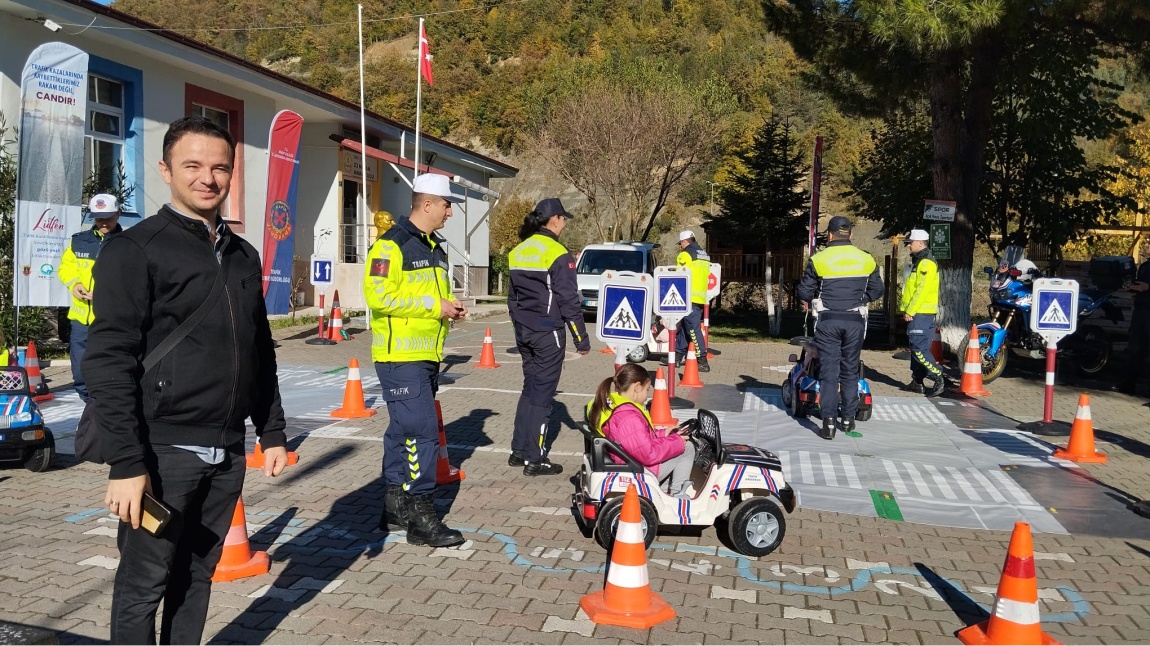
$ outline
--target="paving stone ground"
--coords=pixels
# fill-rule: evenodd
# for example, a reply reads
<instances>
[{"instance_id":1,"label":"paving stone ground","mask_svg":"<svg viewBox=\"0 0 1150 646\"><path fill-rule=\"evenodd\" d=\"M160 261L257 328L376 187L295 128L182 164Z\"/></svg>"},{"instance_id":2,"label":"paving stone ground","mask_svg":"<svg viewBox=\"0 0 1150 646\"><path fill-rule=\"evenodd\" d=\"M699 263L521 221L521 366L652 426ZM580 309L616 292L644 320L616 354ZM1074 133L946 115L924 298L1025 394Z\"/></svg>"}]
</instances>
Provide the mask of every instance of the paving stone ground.
<instances>
[{"instance_id":1,"label":"paving stone ground","mask_svg":"<svg viewBox=\"0 0 1150 646\"><path fill-rule=\"evenodd\" d=\"M463 547L449 550L407 546L402 533L386 535L376 529L383 489L379 475L386 410L372 418L329 423L325 411L340 404L335 398L313 413L292 415L290 430L301 462L274 481L250 471L243 495L252 545L272 555L270 574L214 586L205 640L211 643L595 643L957 643L953 632L984 617L1000 575L1010 533L930 526L800 508L787 518L787 535L778 552L756 560L734 554L715 528L663 532L648 555L651 587L676 608L678 617L646 631L593 625L579 609L580 596L602 588L605 554L590 535L580 530L570 511L571 475L578 469L583 440L570 426L599 382L612 371L610 355L569 356L556 402L553 459L568 469L561 477L527 478L506 463L521 375L506 315L459 324L449 337L442 404L452 462L467 474L461 484L442 488L439 508L469 539ZM66 644L107 640L112 578L118 557L114 544L115 524L101 508L107 469L62 456L54 470L38 475L12 466L0 470L0 620L51 630ZM1112 538L1080 533L1034 535L1044 630L1064 643L1150 643L1150 536ZM1150 413L1143 399L1090 390L1099 449L1110 455L1105 465L1086 465L1084 470L1124 501L1150 496ZM724 343L704 383L746 386L776 385L793 347L783 343ZM277 331L281 365L335 372L355 356L370 373L368 334L330 348L304 345L312 330L299 328ZM1017 422L1041 418L1042 378L1026 374L994 381L986 404ZM908 367L889 352L867 351L864 358L875 395L897 397ZM486 327L492 327L500 369L475 369ZM1058 387L1055 417L1072 419L1078 390ZM46 369L54 389L67 391L68 368ZM378 400L378 385L366 389L370 405Z\"/></svg>"}]
</instances>

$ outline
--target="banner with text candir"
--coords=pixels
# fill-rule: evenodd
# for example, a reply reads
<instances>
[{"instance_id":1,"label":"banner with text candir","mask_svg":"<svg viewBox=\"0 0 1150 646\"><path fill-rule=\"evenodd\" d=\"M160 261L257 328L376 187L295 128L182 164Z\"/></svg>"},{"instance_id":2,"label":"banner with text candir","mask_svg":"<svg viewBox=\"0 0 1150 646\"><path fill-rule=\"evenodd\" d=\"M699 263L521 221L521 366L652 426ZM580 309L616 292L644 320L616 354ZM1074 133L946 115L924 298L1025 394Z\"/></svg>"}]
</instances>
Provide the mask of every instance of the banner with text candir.
<instances>
[{"instance_id":1,"label":"banner with text candir","mask_svg":"<svg viewBox=\"0 0 1150 646\"><path fill-rule=\"evenodd\" d=\"M263 280L265 304L268 314L285 314L289 312L292 293L291 284L294 249L294 234L299 174L299 152L303 118L295 112L284 110L278 113L272 122L269 139L268 177L263 248Z\"/></svg>"},{"instance_id":2,"label":"banner with text candir","mask_svg":"<svg viewBox=\"0 0 1150 646\"><path fill-rule=\"evenodd\" d=\"M81 230L85 132L88 79L88 54L70 45L50 41L36 48L26 61L21 80L21 106L15 228L14 277L14 303L18 306L69 306L71 296L57 276L59 262L72 234Z\"/></svg>"}]
</instances>

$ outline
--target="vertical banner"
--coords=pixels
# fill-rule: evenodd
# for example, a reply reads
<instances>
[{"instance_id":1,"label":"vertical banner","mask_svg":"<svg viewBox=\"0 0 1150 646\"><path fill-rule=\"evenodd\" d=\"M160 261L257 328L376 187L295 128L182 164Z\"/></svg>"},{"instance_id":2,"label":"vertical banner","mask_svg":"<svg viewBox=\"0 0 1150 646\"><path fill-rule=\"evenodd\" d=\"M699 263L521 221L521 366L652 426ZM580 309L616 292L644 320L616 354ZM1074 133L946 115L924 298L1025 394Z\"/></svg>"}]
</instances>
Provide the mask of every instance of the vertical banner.
<instances>
[{"instance_id":1,"label":"vertical banner","mask_svg":"<svg viewBox=\"0 0 1150 646\"><path fill-rule=\"evenodd\" d=\"M299 151L303 118L295 112L284 110L277 113L271 125L269 139L269 156L263 251L263 280L265 304L268 314L285 314L289 312L292 293L291 284L294 249L294 231L299 173Z\"/></svg>"},{"instance_id":2,"label":"vertical banner","mask_svg":"<svg viewBox=\"0 0 1150 646\"><path fill-rule=\"evenodd\" d=\"M817 232L820 201L821 177L821 161L823 149L823 139L820 135L816 138L812 169L811 209L810 210L808 240L808 257L814 254L816 236Z\"/></svg>"},{"instance_id":3,"label":"vertical banner","mask_svg":"<svg viewBox=\"0 0 1150 646\"><path fill-rule=\"evenodd\" d=\"M70 236L82 227L82 202L88 63L88 54L65 43L49 42L37 47L28 58L21 79L21 102L14 258L14 302L16 306L69 306L70 293L56 277L58 265Z\"/></svg>"}]
</instances>

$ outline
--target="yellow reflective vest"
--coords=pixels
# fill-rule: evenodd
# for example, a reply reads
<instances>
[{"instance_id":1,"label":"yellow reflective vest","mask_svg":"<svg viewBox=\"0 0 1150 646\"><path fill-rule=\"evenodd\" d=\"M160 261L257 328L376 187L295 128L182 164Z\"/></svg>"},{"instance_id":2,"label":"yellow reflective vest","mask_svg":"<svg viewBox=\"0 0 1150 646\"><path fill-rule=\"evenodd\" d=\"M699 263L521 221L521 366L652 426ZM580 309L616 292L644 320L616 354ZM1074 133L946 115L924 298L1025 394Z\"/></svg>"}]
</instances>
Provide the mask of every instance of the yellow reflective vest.
<instances>
[{"instance_id":1,"label":"yellow reflective vest","mask_svg":"<svg viewBox=\"0 0 1150 646\"><path fill-rule=\"evenodd\" d=\"M106 236L102 235L94 225L92 228L72 235L71 239L62 256L57 276L70 292L71 300L68 318L84 325L91 325L94 316L91 307L91 301L78 298L72 292L73 286L79 283L90 293L94 290L93 267ZM123 230L118 224L115 229L109 233L107 238Z\"/></svg>"},{"instance_id":2,"label":"yellow reflective vest","mask_svg":"<svg viewBox=\"0 0 1150 646\"><path fill-rule=\"evenodd\" d=\"M602 430L616 409L623 404L630 404L635 406L645 417L649 425L653 426L648 409L643 405L615 392L609 392L608 408L600 412L598 423L588 419L593 431L603 435L604 433ZM585 418L589 418L594 399L585 406Z\"/></svg>"},{"instance_id":3,"label":"yellow reflective vest","mask_svg":"<svg viewBox=\"0 0 1150 646\"><path fill-rule=\"evenodd\" d=\"M939 287L939 277L937 264L929 255L929 251L923 250L923 255L916 259L906 280L900 300L900 310L909 315L924 314L934 314L938 313Z\"/></svg>"},{"instance_id":4,"label":"yellow reflective vest","mask_svg":"<svg viewBox=\"0 0 1150 646\"><path fill-rule=\"evenodd\" d=\"M435 233L424 233L406 218L402 218L378 239L369 250L366 260L364 283L365 300L372 313L372 359L376 362L442 361L444 343L449 327L449 320L441 317L441 299L452 300L449 273L450 269L444 239Z\"/></svg>"},{"instance_id":5,"label":"yellow reflective vest","mask_svg":"<svg viewBox=\"0 0 1150 646\"><path fill-rule=\"evenodd\" d=\"M825 249L813 255L808 261L797 290L800 300L810 303L816 297L820 299L827 310L844 312L854 310L880 298L884 291L884 286L878 271L877 264L871 255L853 246L846 239L829 242Z\"/></svg>"},{"instance_id":6,"label":"yellow reflective vest","mask_svg":"<svg viewBox=\"0 0 1150 646\"><path fill-rule=\"evenodd\" d=\"M710 270L710 257L696 242L692 242L676 256L677 265L689 267L691 277L691 299L692 303L703 305L707 302L706 294Z\"/></svg>"},{"instance_id":7,"label":"yellow reflective vest","mask_svg":"<svg viewBox=\"0 0 1150 646\"><path fill-rule=\"evenodd\" d=\"M578 350L590 350L590 343L585 327L580 303L575 261L551 231L544 229L519 243L508 255L511 287L508 300L509 313L514 323L535 331L548 331L568 327Z\"/></svg>"}]
</instances>

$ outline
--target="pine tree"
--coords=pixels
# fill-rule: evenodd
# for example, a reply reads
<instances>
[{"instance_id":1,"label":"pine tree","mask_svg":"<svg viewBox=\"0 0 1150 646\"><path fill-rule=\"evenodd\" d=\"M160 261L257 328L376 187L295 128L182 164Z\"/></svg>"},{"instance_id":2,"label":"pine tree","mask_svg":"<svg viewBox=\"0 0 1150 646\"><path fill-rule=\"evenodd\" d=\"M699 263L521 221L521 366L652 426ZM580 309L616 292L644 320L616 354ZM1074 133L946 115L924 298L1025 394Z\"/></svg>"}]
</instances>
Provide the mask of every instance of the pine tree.
<instances>
[{"instance_id":1,"label":"pine tree","mask_svg":"<svg viewBox=\"0 0 1150 646\"><path fill-rule=\"evenodd\" d=\"M788 122L772 117L757 132L749 146L738 153L739 168L729 183L719 187L720 213L714 217L712 233L726 240L742 240L745 249L754 253L800 243L806 236L806 208L809 202L809 194L803 186L809 170L804 164Z\"/></svg>"}]
</instances>

